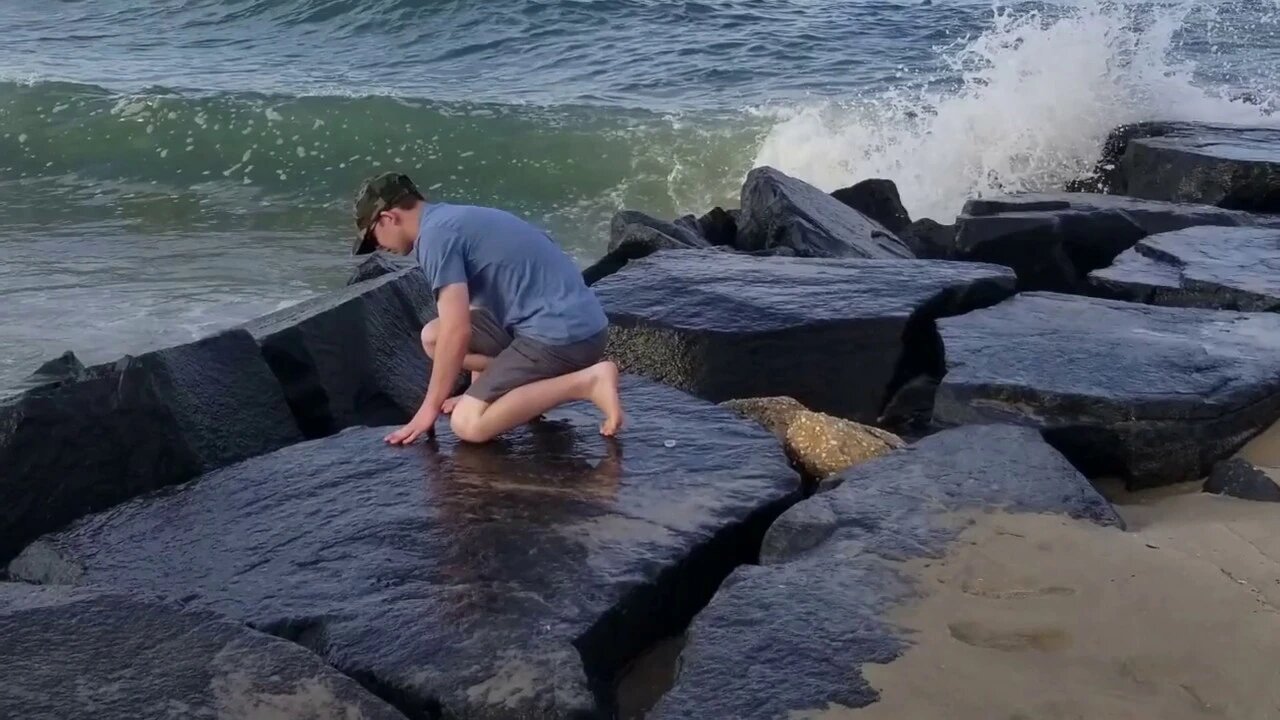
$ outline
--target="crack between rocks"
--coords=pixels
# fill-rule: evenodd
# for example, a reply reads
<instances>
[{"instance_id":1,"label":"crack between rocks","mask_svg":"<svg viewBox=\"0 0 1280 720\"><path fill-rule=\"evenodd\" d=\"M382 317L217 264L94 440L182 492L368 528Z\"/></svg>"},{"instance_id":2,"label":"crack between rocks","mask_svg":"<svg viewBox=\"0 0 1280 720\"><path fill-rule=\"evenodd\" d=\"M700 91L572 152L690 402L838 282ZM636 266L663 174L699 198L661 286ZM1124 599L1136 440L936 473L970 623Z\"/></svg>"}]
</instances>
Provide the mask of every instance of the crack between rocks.
<instances>
[{"instance_id":1,"label":"crack between rocks","mask_svg":"<svg viewBox=\"0 0 1280 720\"><path fill-rule=\"evenodd\" d=\"M602 614L588 630L573 641L601 717L615 717L618 710L617 685L633 662L665 639L682 634L731 573L740 566L758 562L759 549L765 531L779 515L804 497L800 484L786 496L758 508L742 520L725 525L653 580L635 587ZM252 629L294 643L319 657L335 670L353 680L412 720L439 720L445 716L441 701L393 685L372 672L354 671L334 665L328 658L327 620L323 617L290 618L259 626L248 624ZM649 519L625 516L655 527L666 527Z\"/></svg>"},{"instance_id":2,"label":"crack between rocks","mask_svg":"<svg viewBox=\"0 0 1280 720\"><path fill-rule=\"evenodd\" d=\"M683 633L711 599L727 577L740 566L757 563L760 545L766 530L779 515L802 498L802 489L798 487L786 496L760 507L742 520L724 526L653 580L635 587L597 619L591 627L574 641L598 709L607 717L615 717L618 711L618 684L631 664L663 640Z\"/></svg>"},{"instance_id":3,"label":"crack between rocks","mask_svg":"<svg viewBox=\"0 0 1280 720\"><path fill-rule=\"evenodd\" d=\"M439 700L422 700L409 691L402 689L383 680L371 672L352 671L335 665L328 657L327 648L328 643L326 621L323 617L310 618L292 618L260 626L249 623L248 628L291 642L313 653L335 671L355 681L372 694L391 705L409 720L440 720L443 716Z\"/></svg>"}]
</instances>

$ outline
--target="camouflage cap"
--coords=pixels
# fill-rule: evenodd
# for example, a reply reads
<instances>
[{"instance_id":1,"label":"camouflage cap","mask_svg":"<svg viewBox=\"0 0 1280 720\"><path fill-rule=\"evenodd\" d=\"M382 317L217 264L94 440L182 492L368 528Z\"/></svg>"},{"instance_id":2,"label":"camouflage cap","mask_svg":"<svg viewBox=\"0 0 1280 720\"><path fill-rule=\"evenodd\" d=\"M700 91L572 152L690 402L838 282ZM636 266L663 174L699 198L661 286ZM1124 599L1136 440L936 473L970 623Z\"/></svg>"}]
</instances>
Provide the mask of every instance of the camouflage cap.
<instances>
[{"instance_id":1,"label":"camouflage cap","mask_svg":"<svg viewBox=\"0 0 1280 720\"><path fill-rule=\"evenodd\" d=\"M352 253L356 255L369 253L376 249L377 243L371 232L374 223L380 213L410 197L426 200L408 176L400 173L384 173L368 179L363 183L355 199L354 212L357 235L353 244Z\"/></svg>"}]
</instances>

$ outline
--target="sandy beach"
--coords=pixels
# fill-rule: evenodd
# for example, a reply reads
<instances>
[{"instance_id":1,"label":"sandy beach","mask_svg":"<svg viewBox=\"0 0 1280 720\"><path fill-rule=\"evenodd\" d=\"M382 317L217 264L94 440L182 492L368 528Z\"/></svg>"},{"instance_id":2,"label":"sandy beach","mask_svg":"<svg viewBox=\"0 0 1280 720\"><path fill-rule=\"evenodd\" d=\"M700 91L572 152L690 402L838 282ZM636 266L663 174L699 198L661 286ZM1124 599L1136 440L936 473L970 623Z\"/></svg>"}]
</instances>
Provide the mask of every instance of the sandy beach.
<instances>
[{"instance_id":1,"label":"sandy beach","mask_svg":"<svg viewBox=\"0 0 1280 720\"><path fill-rule=\"evenodd\" d=\"M835 707L794 715L807 718L1002 720L1257 718L1280 717L1280 539L1277 506L1203 494L1197 482L1139 494L1115 493L1111 497L1130 528L1124 532L1043 514L978 514L943 560L911 562L906 568L919 578L922 598L899 609L893 619L912 634L914 646L892 664L864 666L866 679L883 694L880 702L858 711ZM1277 454L1275 429L1244 452L1258 463Z\"/></svg>"}]
</instances>

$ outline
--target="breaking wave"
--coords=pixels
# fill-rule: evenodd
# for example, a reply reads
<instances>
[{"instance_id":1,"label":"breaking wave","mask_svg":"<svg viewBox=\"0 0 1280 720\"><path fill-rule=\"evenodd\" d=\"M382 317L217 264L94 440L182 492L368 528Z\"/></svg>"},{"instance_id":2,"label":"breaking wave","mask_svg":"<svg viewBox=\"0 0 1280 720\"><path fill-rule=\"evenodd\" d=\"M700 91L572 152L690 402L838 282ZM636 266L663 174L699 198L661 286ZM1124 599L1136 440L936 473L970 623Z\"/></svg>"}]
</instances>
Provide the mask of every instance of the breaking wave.
<instances>
[{"instance_id":1,"label":"breaking wave","mask_svg":"<svg viewBox=\"0 0 1280 720\"><path fill-rule=\"evenodd\" d=\"M1150 5L1086 2L1067 7L994 9L988 30L938 50L952 78L928 77L849 100L822 102L780 112L755 155L755 164L771 164L829 190L872 176L894 179L912 216L953 217L967 197L994 193L1054 189L1092 170L1108 132L1121 124L1152 119L1274 124L1280 84L1274 74L1249 77L1248 72L1274 72L1277 46L1253 48L1262 55L1246 67L1215 61L1229 50L1222 46L1235 26L1248 24L1252 36L1278 38L1280 6L1263 3Z\"/></svg>"}]
</instances>

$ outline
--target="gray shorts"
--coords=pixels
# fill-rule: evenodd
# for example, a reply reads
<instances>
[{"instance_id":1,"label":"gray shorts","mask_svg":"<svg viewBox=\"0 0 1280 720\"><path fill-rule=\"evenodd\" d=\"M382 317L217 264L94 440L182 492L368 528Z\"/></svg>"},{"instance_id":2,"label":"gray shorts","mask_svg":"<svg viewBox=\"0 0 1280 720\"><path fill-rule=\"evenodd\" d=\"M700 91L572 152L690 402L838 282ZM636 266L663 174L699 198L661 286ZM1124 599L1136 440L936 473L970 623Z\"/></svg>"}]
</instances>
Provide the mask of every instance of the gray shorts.
<instances>
[{"instance_id":1,"label":"gray shorts","mask_svg":"<svg viewBox=\"0 0 1280 720\"><path fill-rule=\"evenodd\" d=\"M468 352L494 358L465 393L487 403L491 403L512 390L536 381L568 374L594 365L603 358L608 334L607 329L584 341L563 345L549 345L524 337L514 337L498 324L494 316L486 310L474 307L471 312L471 336Z\"/></svg>"}]
</instances>

